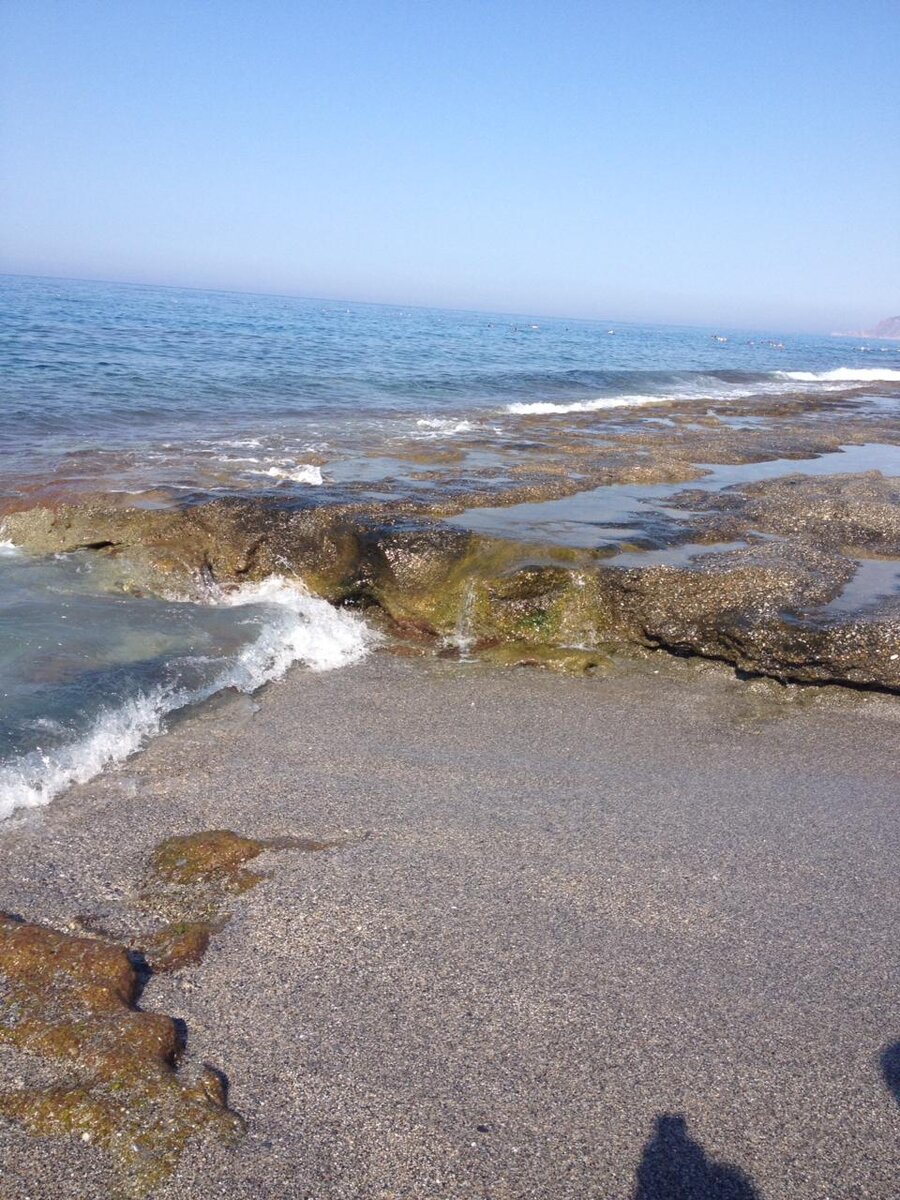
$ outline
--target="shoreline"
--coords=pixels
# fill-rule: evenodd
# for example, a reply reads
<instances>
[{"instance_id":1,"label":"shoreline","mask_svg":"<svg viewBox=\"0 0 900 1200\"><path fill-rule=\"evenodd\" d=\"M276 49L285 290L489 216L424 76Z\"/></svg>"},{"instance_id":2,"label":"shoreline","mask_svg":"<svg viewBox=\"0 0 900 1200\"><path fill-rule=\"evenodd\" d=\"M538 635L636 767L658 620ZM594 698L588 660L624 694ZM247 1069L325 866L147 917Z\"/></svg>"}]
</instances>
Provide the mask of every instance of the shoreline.
<instances>
[{"instance_id":1,"label":"shoreline","mask_svg":"<svg viewBox=\"0 0 900 1200\"><path fill-rule=\"evenodd\" d=\"M314 664L335 625L355 611L409 651L480 658L497 665L541 664L563 671L608 673L617 659L656 651L727 664L744 676L900 693L900 448L897 444L896 379L870 389L867 369L839 368L830 372L787 372L729 398L715 387L655 398L643 406L591 407L607 401L537 402L502 421L421 418L398 439L363 424L329 449L269 444L264 436L199 444L168 455L89 451L66 457L50 475L8 482L0 503L0 659L7 697L0 774L0 812L35 801L88 774L156 727L161 713L233 681L249 690L293 658ZM257 650L246 644L248 601L256 596ZM330 602L320 629L308 608Z\"/></svg>"},{"instance_id":2,"label":"shoreline","mask_svg":"<svg viewBox=\"0 0 900 1200\"><path fill-rule=\"evenodd\" d=\"M148 853L165 836L226 828L251 838L303 837L346 841L320 854L268 850L260 861L269 878L230 902L231 919L213 938L202 962L150 978L139 1005L187 1023L185 1070L206 1061L229 1078L229 1103L248 1124L234 1149L213 1140L187 1147L159 1198L270 1193L288 1197L614 1197L662 1200L673 1179L715 1184L717 1164L732 1163L734 1196L807 1198L850 1194L885 1200L893 1194L892 1149L900 1111L880 1078L879 1056L897 1042L893 902L898 833L896 699L738 681L723 668L662 658L625 674L579 678L430 659L407 660L379 651L362 664L323 675L297 669L253 697L227 694L184 717L136 757L19 820L0 835L0 909L72 933L86 914L117 930L129 926ZM69 1140L36 1138L0 1118L0 1195L57 1196L67 1182L86 1198L111 1195L122 1183L106 1152ZM0 1051L0 1092L37 1065L5 1046ZM47 1083L59 1071L43 1063L34 1078Z\"/></svg>"}]
</instances>

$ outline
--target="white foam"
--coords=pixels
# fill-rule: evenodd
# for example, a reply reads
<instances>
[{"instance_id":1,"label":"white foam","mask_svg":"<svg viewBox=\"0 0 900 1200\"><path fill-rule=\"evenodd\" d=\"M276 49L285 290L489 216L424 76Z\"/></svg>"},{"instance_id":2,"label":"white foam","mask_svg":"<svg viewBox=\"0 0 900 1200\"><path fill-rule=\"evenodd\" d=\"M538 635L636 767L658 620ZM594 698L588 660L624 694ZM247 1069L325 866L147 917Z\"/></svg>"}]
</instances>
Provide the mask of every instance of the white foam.
<instances>
[{"instance_id":1,"label":"white foam","mask_svg":"<svg viewBox=\"0 0 900 1200\"><path fill-rule=\"evenodd\" d=\"M711 378L701 382L696 380L672 392L653 395L614 395L580 402L560 403L545 401L513 403L505 407L507 413L517 415L543 415L588 412L700 399L714 399L722 401L758 396L785 394L794 390L793 383L816 383L824 390L839 391L845 385L855 383L900 382L900 370L881 368L839 368L825 372L774 372L771 380L760 380L751 384L734 384Z\"/></svg>"},{"instance_id":2,"label":"white foam","mask_svg":"<svg viewBox=\"0 0 900 1200\"><path fill-rule=\"evenodd\" d=\"M186 703L159 690L149 695L142 695L126 702L116 709L102 713L87 734L78 741L47 752L37 749L12 762L0 770L0 819L17 809L43 806L70 785L86 782L109 764L123 760L138 749L147 738L158 732L164 714Z\"/></svg>"},{"instance_id":3,"label":"white foam","mask_svg":"<svg viewBox=\"0 0 900 1200\"><path fill-rule=\"evenodd\" d=\"M282 676L289 666L299 661L315 671L335 669L362 660L376 639L375 633L364 624L361 618L310 594L303 585L280 576L271 576L261 583L244 585L222 597L222 603L231 607L264 604L273 606L273 620L256 642L242 652L235 665L235 677L221 686L233 686L246 691L253 691L263 683Z\"/></svg>"},{"instance_id":4,"label":"white foam","mask_svg":"<svg viewBox=\"0 0 900 1200\"><path fill-rule=\"evenodd\" d=\"M22 556L23 551L10 540L0 540L0 557L17 557Z\"/></svg>"},{"instance_id":5,"label":"white foam","mask_svg":"<svg viewBox=\"0 0 900 1200\"><path fill-rule=\"evenodd\" d=\"M777 372L778 377L799 382L815 383L820 382L827 383L831 382L850 383L900 382L900 370L895 370L883 368L838 368L833 370L819 373L798 371L794 372Z\"/></svg>"},{"instance_id":6,"label":"white foam","mask_svg":"<svg viewBox=\"0 0 900 1200\"><path fill-rule=\"evenodd\" d=\"M646 405L662 403L678 398L671 395L652 396L648 395L622 395L566 404L558 404L550 402L514 403L507 406L505 412L518 415L587 412L624 407L638 407Z\"/></svg>"},{"instance_id":7,"label":"white foam","mask_svg":"<svg viewBox=\"0 0 900 1200\"><path fill-rule=\"evenodd\" d=\"M358 617L311 595L301 583L273 575L261 583L244 585L228 593L218 593L215 602L227 607L265 606L269 611L259 635L200 689L157 688L100 713L87 733L75 742L45 752L39 748L0 768L0 819L17 809L44 806L70 785L87 782L107 766L126 759L161 730L165 715L231 687L249 693L266 683L281 678L292 664L300 662L315 672L336 669L362 660L379 636Z\"/></svg>"},{"instance_id":8,"label":"white foam","mask_svg":"<svg viewBox=\"0 0 900 1200\"><path fill-rule=\"evenodd\" d=\"M324 481L321 468L311 464L304 464L294 467L272 466L263 471L249 471L248 474L263 476L316 486L322 485Z\"/></svg>"},{"instance_id":9,"label":"white foam","mask_svg":"<svg viewBox=\"0 0 900 1200\"><path fill-rule=\"evenodd\" d=\"M473 428L471 421L448 418L423 418L417 420L416 425L425 432L423 436L434 437L471 432Z\"/></svg>"}]
</instances>

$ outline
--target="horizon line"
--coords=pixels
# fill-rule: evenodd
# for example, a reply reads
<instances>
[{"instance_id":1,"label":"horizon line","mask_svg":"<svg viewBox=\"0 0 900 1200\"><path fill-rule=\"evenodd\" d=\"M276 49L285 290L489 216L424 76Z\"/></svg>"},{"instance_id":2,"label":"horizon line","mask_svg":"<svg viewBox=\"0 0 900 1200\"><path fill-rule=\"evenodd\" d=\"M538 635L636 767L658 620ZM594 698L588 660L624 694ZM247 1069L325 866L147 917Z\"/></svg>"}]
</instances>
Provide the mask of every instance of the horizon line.
<instances>
[{"instance_id":1,"label":"horizon line","mask_svg":"<svg viewBox=\"0 0 900 1200\"><path fill-rule=\"evenodd\" d=\"M308 295L295 292L277 292L191 285L79 276L35 274L23 272L0 271L0 278L104 284L115 286L197 292L213 294L285 299L319 303L345 304L498 317L536 318L549 321L568 321L589 324L617 324L622 326L682 329L726 329L733 332L764 333L780 332L807 336L842 337L864 336L860 331L821 331L815 334L812 330L787 327L736 326L731 324L715 325L706 323L694 324L689 322L618 320L612 317L581 317L510 311L503 309L460 308L460 307Z\"/></svg>"}]
</instances>

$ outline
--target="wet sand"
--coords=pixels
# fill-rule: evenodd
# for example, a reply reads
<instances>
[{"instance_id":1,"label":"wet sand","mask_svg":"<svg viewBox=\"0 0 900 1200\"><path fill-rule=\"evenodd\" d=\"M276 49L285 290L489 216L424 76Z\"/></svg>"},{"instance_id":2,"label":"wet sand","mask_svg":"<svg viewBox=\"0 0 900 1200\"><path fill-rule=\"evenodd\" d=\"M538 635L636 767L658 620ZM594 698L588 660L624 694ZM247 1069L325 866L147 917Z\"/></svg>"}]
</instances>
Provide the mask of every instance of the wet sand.
<instances>
[{"instance_id":1,"label":"wet sand","mask_svg":"<svg viewBox=\"0 0 900 1200\"><path fill-rule=\"evenodd\" d=\"M897 983L898 743L900 708L895 698L739 682L720 669L669 662L606 678L571 679L540 672L378 655L359 667L317 676L299 669L257 697L226 697L187 719L138 757L0 833L0 909L64 929L86 912L114 925L132 897L150 848L169 834L225 827L250 836L347 837L345 847L315 854L286 850L260 859L272 877L241 897L200 965L149 979L141 1006L185 1021L188 1061L206 1061L228 1074L231 1106L247 1120L247 1134L234 1150L212 1142L188 1148L171 1180L152 1194L168 1200L233 1197L710 1200L894 1198L900 1114ZM108 1197L120 1185L103 1152L72 1141L38 1139L0 1120L0 1197ZM14 1086L32 1067L9 1048L0 1048L0 1088Z\"/></svg>"}]
</instances>

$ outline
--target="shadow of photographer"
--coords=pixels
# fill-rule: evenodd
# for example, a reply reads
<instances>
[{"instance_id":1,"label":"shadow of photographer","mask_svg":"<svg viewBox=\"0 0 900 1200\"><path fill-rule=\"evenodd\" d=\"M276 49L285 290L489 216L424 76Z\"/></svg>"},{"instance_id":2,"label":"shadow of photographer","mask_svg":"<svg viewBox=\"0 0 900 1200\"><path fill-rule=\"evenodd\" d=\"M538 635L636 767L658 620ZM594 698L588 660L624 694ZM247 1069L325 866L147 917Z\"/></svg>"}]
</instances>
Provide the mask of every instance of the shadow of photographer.
<instances>
[{"instance_id":1,"label":"shadow of photographer","mask_svg":"<svg viewBox=\"0 0 900 1200\"><path fill-rule=\"evenodd\" d=\"M637 1173L633 1200L760 1200L759 1194L747 1176L737 1167L710 1159L701 1145L689 1135L685 1118L679 1114L662 1114L657 1117L653 1136L645 1147Z\"/></svg>"}]
</instances>

